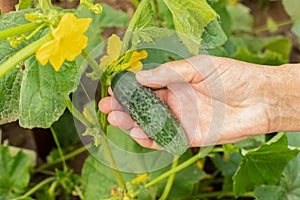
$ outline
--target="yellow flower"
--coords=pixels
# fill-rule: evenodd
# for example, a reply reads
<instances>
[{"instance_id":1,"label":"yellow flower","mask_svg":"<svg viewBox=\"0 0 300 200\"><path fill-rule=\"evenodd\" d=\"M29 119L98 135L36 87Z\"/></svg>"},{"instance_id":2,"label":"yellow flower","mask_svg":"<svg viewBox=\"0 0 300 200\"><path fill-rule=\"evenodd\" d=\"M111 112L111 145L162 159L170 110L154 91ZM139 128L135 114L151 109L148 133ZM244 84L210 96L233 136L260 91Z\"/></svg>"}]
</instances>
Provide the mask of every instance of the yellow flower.
<instances>
[{"instance_id":1,"label":"yellow flower","mask_svg":"<svg viewBox=\"0 0 300 200\"><path fill-rule=\"evenodd\" d=\"M145 50L139 51L141 52L135 51L128 51L121 57L119 57L120 55L122 45L122 41L120 39L117 35L113 34L108 40L107 45L107 55L103 56L100 61L100 66L104 71L106 67L116 67L117 71L125 70L129 70L135 72L140 71L142 68L142 63L140 60L147 58L148 54ZM128 56L130 56L129 61L128 61L124 63L124 60L128 58Z\"/></svg>"},{"instance_id":2,"label":"yellow flower","mask_svg":"<svg viewBox=\"0 0 300 200\"><path fill-rule=\"evenodd\" d=\"M104 70L107 66L112 64L113 62L117 60L120 54L122 45L122 42L118 36L114 34L112 34L109 38L107 44L107 55L103 56L100 61L100 68L102 68Z\"/></svg>"},{"instance_id":3,"label":"yellow flower","mask_svg":"<svg viewBox=\"0 0 300 200\"><path fill-rule=\"evenodd\" d=\"M65 60L72 61L76 58L87 45L88 38L83 34L88 28L92 20L91 18L77 19L75 15L70 13L66 13L68 14L63 15L56 29L52 30L53 39L39 48L36 53L36 58L42 65L46 65L49 61L57 72L65 61Z\"/></svg>"},{"instance_id":4,"label":"yellow flower","mask_svg":"<svg viewBox=\"0 0 300 200\"><path fill-rule=\"evenodd\" d=\"M135 51L133 51L133 52L128 63L123 64L120 68L123 70L128 70L133 72L137 72L141 70L143 65L141 61L140 60L147 58L148 54L145 50L143 50L139 52ZM126 57L127 54L129 54L129 52L127 52L124 57Z\"/></svg>"}]
</instances>

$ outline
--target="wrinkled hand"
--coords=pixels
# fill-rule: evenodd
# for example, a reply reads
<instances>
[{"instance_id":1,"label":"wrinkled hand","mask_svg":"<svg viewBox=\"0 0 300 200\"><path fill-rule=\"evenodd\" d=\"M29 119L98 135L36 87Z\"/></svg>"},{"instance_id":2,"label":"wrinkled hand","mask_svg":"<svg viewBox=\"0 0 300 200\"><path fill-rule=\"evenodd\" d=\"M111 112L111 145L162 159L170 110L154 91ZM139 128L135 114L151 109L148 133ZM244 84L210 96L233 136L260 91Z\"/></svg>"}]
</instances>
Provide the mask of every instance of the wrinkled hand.
<instances>
[{"instance_id":1,"label":"wrinkled hand","mask_svg":"<svg viewBox=\"0 0 300 200\"><path fill-rule=\"evenodd\" d=\"M136 78L138 82L153 89L161 89L155 91L156 95L164 101L179 120L185 130L189 140L191 147L212 145L226 143L233 143L247 138L254 135L270 132L269 111L270 106L268 103L273 97L271 91L266 88L270 75L266 67L259 65L251 64L231 59L204 55L200 55L189 59L166 63L152 70L143 71L136 73ZM111 90L108 90L111 96L103 99L99 103L99 107L101 111L108 114L108 119L109 123L124 130L129 130L132 138L145 147L160 149L159 145L149 138L144 132L121 107L116 100Z\"/></svg>"}]
</instances>

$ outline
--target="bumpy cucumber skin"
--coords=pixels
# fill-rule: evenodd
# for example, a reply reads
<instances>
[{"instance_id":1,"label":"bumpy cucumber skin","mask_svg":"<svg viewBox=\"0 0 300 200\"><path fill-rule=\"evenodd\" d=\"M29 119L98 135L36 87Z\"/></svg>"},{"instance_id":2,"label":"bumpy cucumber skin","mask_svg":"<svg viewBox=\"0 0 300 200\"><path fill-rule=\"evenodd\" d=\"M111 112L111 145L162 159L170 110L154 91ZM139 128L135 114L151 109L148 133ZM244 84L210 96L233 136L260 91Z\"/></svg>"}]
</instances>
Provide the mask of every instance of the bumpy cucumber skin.
<instances>
[{"instance_id":1,"label":"bumpy cucumber skin","mask_svg":"<svg viewBox=\"0 0 300 200\"><path fill-rule=\"evenodd\" d=\"M153 93L151 89L144 86L138 83L135 78L135 73L128 71L124 71L116 73L112 80L112 89L115 96L118 101L122 106L130 115L145 132L148 136L164 148L168 152L175 155L180 155L184 153L188 147L188 141L184 130L179 123L177 119L170 111L166 105Z\"/></svg>"}]
</instances>

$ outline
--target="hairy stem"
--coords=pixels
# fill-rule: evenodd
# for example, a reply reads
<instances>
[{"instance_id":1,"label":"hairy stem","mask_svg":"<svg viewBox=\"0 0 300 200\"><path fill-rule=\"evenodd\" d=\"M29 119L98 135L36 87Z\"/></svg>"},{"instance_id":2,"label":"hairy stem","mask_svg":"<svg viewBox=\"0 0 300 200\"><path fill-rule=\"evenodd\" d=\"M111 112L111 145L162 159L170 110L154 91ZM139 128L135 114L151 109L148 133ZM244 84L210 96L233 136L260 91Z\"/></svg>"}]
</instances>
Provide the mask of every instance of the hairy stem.
<instances>
[{"instance_id":1,"label":"hairy stem","mask_svg":"<svg viewBox=\"0 0 300 200\"><path fill-rule=\"evenodd\" d=\"M107 135L107 124L108 126L107 118L107 114L103 113L99 111L98 113L100 125L102 130L104 134L101 141L105 153L110 165L115 176L119 186L126 192L126 185L120 172L117 168L117 166L109 147L106 135ZM108 96L108 87L105 79L102 75L101 80L101 99Z\"/></svg>"},{"instance_id":2,"label":"hairy stem","mask_svg":"<svg viewBox=\"0 0 300 200\"><path fill-rule=\"evenodd\" d=\"M174 173L170 175L167 182L164 190L160 198L158 199L161 200L166 200L169 194L169 193L171 190L175 177L176 173ZM172 168L170 169L173 169L178 165L179 157L180 156L174 156L173 162L172 164Z\"/></svg>"},{"instance_id":3,"label":"hairy stem","mask_svg":"<svg viewBox=\"0 0 300 200\"><path fill-rule=\"evenodd\" d=\"M67 172L68 169L65 159L62 149L58 140L57 135L53 127L51 125L50 129L54 140L58 150L60 156L62 161L63 167L63 171L66 172Z\"/></svg>"},{"instance_id":4,"label":"hairy stem","mask_svg":"<svg viewBox=\"0 0 300 200\"><path fill-rule=\"evenodd\" d=\"M170 176L170 175L182 170L189 166L201 158L202 158L208 154L211 150L214 147L203 147L200 152L196 155L187 160L179 165L164 173L159 176L148 183L146 185L147 188L152 186L156 184L162 180Z\"/></svg>"},{"instance_id":5,"label":"hairy stem","mask_svg":"<svg viewBox=\"0 0 300 200\"><path fill-rule=\"evenodd\" d=\"M46 179L44 179L44 180L40 182L36 185L23 195L20 197L18 197L10 200L21 200L27 198L32 194L34 193L41 188L46 185L55 180L56 180L56 177L50 177Z\"/></svg>"},{"instance_id":6,"label":"hairy stem","mask_svg":"<svg viewBox=\"0 0 300 200\"><path fill-rule=\"evenodd\" d=\"M52 37L51 33L50 33L45 36L34 42L28 45L16 53L11 57L4 63L0 66L0 79L13 69L21 62L28 58L32 55L44 44L52 39Z\"/></svg>"},{"instance_id":7,"label":"hairy stem","mask_svg":"<svg viewBox=\"0 0 300 200\"><path fill-rule=\"evenodd\" d=\"M270 30L269 29L269 27L267 26L261 26L263 27L259 27L254 30L253 29L253 34L258 34L262 32ZM282 27L283 26L291 25L293 22L291 20L287 20L287 21L280 22L276 24L278 28Z\"/></svg>"},{"instance_id":8,"label":"hairy stem","mask_svg":"<svg viewBox=\"0 0 300 200\"><path fill-rule=\"evenodd\" d=\"M149 0L142 0L139 4L139 5L136 10L134 15L129 24L126 32L124 36L123 43L120 55L123 55L126 51L128 48L129 43L131 35L132 34L134 30L138 20L142 14L144 10L144 8L147 4L148 3L147 1Z\"/></svg>"},{"instance_id":9,"label":"hairy stem","mask_svg":"<svg viewBox=\"0 0 300 200\"><path fill-rule=\"evenodd\" d=\"M35 23L30 23L21 25L8 29L4 30L0 32L0 40L6 39L6 38L18 35L29 32L36 30L40 25L41 24Z\"/></svg>"},{"instance_id":10,"label":"hairy stem","mask_svg":"<svg viewBox=\"0 0 300 200\"><path fill-rule=\"evenodd\" d=\"M84 152L92 146L90 143L89 145L85 146L83 146L65 155L64 156L64 161L68 160L75 157L76 156ZM49 163L45 163L41 165L36 169L32 172L34 173L43 172L43 170L51 166L61 162L63 161L61 157L57 159L52 162Z\"/></svg>"}]
</instances>

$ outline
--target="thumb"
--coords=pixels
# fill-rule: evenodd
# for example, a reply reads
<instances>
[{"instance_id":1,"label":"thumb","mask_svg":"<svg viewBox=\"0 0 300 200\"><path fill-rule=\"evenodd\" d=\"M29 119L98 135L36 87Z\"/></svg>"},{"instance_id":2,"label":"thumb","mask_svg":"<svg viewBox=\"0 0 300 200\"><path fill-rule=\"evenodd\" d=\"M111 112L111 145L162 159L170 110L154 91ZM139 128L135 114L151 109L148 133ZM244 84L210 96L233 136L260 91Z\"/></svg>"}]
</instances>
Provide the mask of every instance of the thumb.
<instances>
[{"instance_id":1,"label":"thumb","mask_svg":"<svg viewBox=\"0 0 300 200\"><path fill-rule=\"evenodd\" d=\"M160 88L165 87L169 84L174 83L187 82L191 82L193 79L197 74L197 70L186 60L180 60L178 61L174 61L166 63L163 64L156 68L148 70L145 70L137 72L136 77L137 81L141 83L143 85L154 88Z\"/></svg>"}]
</instances>

